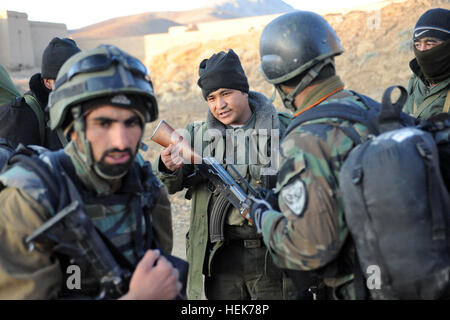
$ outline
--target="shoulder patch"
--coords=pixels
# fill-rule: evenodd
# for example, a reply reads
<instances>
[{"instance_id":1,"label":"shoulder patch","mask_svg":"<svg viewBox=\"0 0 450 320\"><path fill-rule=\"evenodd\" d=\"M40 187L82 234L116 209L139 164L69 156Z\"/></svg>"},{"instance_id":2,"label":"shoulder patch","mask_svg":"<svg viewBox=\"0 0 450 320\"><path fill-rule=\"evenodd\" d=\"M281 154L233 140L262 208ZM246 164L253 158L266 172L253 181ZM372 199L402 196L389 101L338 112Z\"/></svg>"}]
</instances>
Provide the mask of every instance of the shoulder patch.
<instances>
[{"instance_id":1,"label":"shoulder patch","mask_svg":"<svg viewBox=\"0 0 450 320\"><path fill-rule=\"evenodd\" d=\"M294 214L300 217L303 213L306 206L307 200L307 193L306 189L305 184L301 179L296 179L291 183L282 188L281 192L281 196L283 201Z\"/></svg>"}]
</instances>

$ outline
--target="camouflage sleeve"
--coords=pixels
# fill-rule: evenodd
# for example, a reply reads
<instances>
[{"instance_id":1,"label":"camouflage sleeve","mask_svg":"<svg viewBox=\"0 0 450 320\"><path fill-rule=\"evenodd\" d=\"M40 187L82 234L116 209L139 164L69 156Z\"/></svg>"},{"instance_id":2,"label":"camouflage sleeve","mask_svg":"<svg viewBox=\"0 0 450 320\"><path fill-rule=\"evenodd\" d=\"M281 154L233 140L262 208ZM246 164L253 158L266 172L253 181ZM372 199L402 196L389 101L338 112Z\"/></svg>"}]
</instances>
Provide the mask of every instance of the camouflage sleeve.
<instances>
[{"instance_id":1,"label":"camouflage sleeve","mask_svg":"<svg viewBox=\"0 0 450 320\"><path fill-rule=\"evenodd\" d=\"M344 154L352 147L352 141L333 126L313 125L320 129L314 134L298 128L289 134L281 145L283 158L278 179L276 191L281 212L271 211L264 215L263 226L263 232L264 240L279 266L290 269L305 270L316 269L325 265L336 257L349 231L343 221L343 214L337 194L338 178L338 173Z\"/></svg>"},{"instance_id":2,"label":"camouflage sleeve","mask_svg":"<svg viewBox=\"0 0 450 320\"><path fill-rule=\"evenodd\" d=\"M167 187L162 184L161 192L160 196L152 212L152 223L154 228L155 236L163 251L166 253L171 254L173 247L173 240L172 219L170 201L169 203Z\"/></svg>"},{"instance_id":3,"label":"camouflage sleeve","mask_svg":"<svg viewBox=\"0 0 450 320\"><path fill-rule=\"evenodd\" d=\"M15 188L7 188L0 193L0 242L0 299L46 299L55 298L62 284L62 275L58 261L52 258L50 249L38 244L33 252L29 252L23 240L42 224L46 216L46 210L27 194Z\"/></svg>"}]
</instances>

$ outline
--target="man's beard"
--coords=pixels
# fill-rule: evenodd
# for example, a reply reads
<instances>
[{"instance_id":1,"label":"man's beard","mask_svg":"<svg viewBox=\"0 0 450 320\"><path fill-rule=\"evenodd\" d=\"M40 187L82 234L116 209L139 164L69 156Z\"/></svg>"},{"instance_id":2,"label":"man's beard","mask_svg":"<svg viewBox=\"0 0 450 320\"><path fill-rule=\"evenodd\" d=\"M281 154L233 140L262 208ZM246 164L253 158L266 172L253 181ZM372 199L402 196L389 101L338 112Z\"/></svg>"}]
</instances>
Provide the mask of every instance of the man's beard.
<instances>
[{"instance_id":1,"label":"man's beard","mask_svg":"<svg viewBox=\"0 0 450 320\"><path fill-rule=\"evenodd\" d=\"M105 175L111 177L120 176L124 174L129 170L132 165L134 161L134 156L130 148L122 150L116 148L110 149L105 151L102 156L100 160L96 165L99 170ZM114 152L128 152L129 158L127 162L119 164L106 164L105 159L110 153Z\"/></svg>"}]
</instances>

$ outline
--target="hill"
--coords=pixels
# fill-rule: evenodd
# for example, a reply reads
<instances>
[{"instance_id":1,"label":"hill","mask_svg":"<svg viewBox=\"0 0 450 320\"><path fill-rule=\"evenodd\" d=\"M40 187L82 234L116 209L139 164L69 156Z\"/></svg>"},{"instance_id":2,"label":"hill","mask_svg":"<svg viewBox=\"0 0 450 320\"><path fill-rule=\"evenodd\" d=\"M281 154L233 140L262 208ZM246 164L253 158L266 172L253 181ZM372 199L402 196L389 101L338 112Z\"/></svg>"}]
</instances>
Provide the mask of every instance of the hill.
<instances>
[{"instance_id":1,"label":"hill","mask_svg":"<svg viewBox=\"0 0 450 320\"><path fill-rule=\"evenodd\" d=\"M79 29L69 31L71 36L78 39L84 38L89 39L101 38L105 39L110 38L121 37L138 36L148 34L167 33L169 28L173 26L184 25L192 25L197 23L261 15L265 15L288 12L295 9L280 0L216 0L214 1L208 1L204 8L186 11L174 12L150 12L111 19Z\"/></svg>"},{"instance_id":2,"label":"hill","mask_svg":"<svg viewBox=\"0 0 450 320\"><path fill-rule=\"evenodd\" d=\"M379 99L385 87L393 84L400 84L406 86L411 73L408 64L413 57L411 40L413 27L420 15L428 9L434 7L443 7L450 8L450 3L445 0L409 0L398 3L392 3L379 10L370 12L362 11L354 11L344 14L329 14L324 16L337 32L345 51L342 55L336 58L337 69L348 87ZM196 82L198 78L197 72L199 63L204 59L221 50L227 51L230 47L236 51L240 58L249 80L251 88L264 93L270 97L273 88L265 82L259 70L259 40L262 29L254 29L248 33L215 41L192 43L187 46L175 47L153 58L149 67L159 96L161 100L170 103L179 99L194 98L200 95L200 90L197 86Z\"/></svg>"}]
</instances>

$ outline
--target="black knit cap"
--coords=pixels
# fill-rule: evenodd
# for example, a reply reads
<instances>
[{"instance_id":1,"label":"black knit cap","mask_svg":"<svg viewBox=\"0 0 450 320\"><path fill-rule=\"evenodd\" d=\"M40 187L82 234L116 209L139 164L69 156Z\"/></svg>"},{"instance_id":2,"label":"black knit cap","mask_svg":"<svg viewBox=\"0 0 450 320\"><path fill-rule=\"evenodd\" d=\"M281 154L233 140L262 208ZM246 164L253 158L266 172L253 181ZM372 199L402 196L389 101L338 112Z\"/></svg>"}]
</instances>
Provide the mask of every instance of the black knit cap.
<instances>
[{"instance_id":1,"label":"black knit cap","mask_svg":"<svg viewBox=\"0 0 450 320\"><path fill-rule=\"evenodd\" d=\"M446 41L450 39L450 10L445 9L441 8L435 8L427 11L419 18L414 29L413 38L414 41L426 37L433 37L441 40Z\"/></svg>"},{"instance_id":2,"label":"black knit cap","mask_svg":"<svg viewBox=\"0 0 450 320\"><path fill-rule=\"evenodd\" d=\"M60 38L56 37L51 40L49 44L43 52L41 68L41 77L49 79L56 79L58 72L63 64L72 56L77 53L81 51L76 44L74 40L67 38Z\"/></svg>"},{"instance_id":3,"label":"black knit cap","mask_svg":"<svg viewBox=\"0 0 450 320\"><path fill-rule=\"evenodd\" d=\"M221 88L234 89L247 93L248 93L249 89L248 81L237 54L231 49L226 53L223 51L212 55L209 59L205 59L200 63L199 70L199 76L198 85L202 90L205 101L209 94Z\"/></svg>"}]
</instances>

